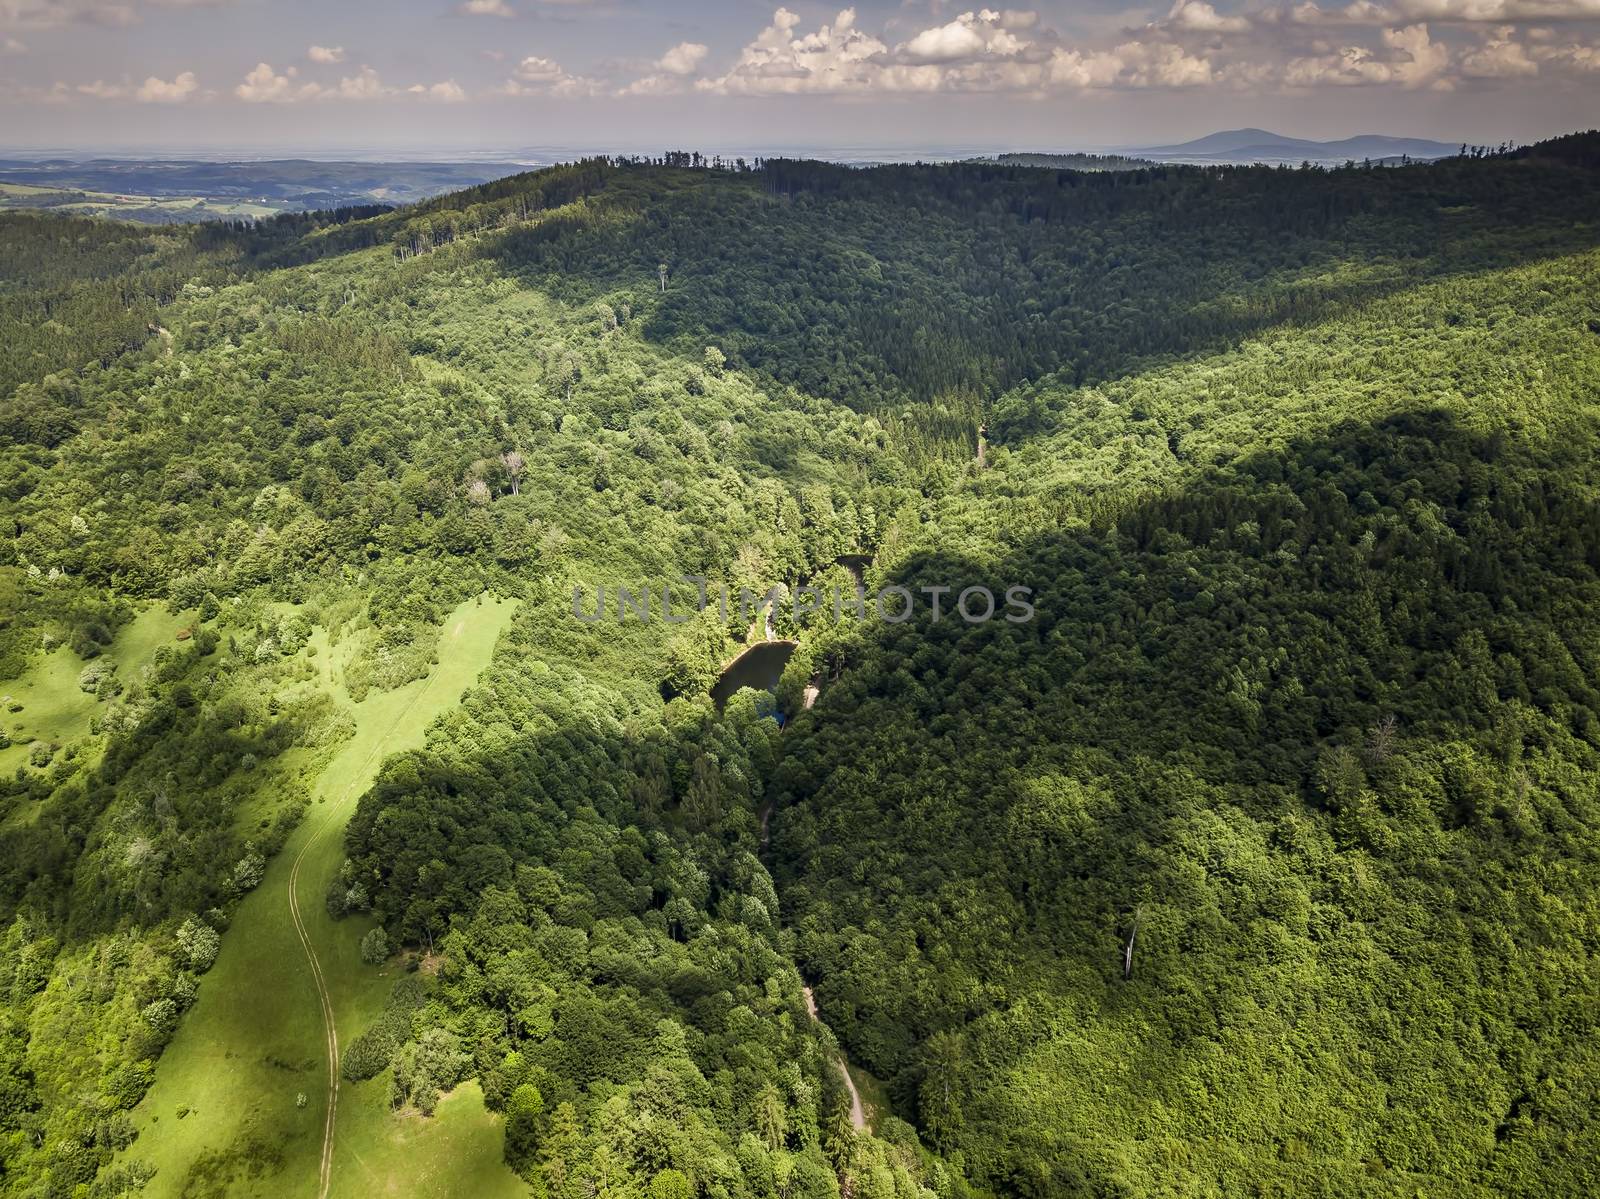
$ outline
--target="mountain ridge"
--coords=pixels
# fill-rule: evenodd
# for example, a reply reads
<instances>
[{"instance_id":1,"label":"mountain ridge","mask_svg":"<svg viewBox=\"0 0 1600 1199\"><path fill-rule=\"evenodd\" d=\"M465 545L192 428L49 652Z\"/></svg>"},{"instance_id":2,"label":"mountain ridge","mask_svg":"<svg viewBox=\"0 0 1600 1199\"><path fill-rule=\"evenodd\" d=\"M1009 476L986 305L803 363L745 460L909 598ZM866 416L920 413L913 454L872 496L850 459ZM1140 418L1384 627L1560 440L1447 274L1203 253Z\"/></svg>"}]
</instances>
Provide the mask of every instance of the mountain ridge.
<instances>
[{"instance_id":1,"label":"mountain ridge","mask_svg":"<svg viewBox=\"0 0 1600 1199\"><path fill-rule=\"evenodd\" d=\"M1292 137L1257 128L1243 128L1216 132L1185 142L1154 146L1128 148L1127 153L1174 161L1219 162L1342 161L1352 159L1401 157L1428 159L1448 157L1457 152L1457 144L1428 139L1368 133L1326 141Z\"/></svg>"}]
</instances>

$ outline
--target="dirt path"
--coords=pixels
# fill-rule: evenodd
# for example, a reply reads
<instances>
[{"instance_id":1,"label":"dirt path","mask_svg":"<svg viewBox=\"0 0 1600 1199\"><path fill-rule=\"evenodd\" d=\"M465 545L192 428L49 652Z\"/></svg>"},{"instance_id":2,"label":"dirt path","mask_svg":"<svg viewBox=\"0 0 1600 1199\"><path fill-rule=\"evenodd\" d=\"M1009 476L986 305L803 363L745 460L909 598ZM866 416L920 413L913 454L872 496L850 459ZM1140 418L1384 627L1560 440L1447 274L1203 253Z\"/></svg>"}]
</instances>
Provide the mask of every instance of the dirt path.
<instances>
[{"instance_id":1,"label":"dirt path","mask_svg":"<svg viewBox=\"0 0 1600 1199\"><path fill-rule=\"evenodd\" d=\"M848 1063L841 1050L838 1065L851 1099L851 1109L850 1116L853 1127L859 1131L867 1131L867 1121L863 1104L858 1090L848 1068ZM803 992L808 1011L817 1023L822 1024L812 990L810 986L803 986Z\"/></svg>"},{"instance_id":2,"label":"dirt path","mask_svg":"<svg viewBox=\"0 0 1600 1199\"><path fill-rule=\"evenodd\" d=\"M288 881L289 910L296 933L306 957L321 1009L325 1033L325 1050L328 1073L327 1105L319 1174L318 1199L326 1199L330 1191L340 1082L340 1052L333 1003L320 961L306 926L299 902L299 884L302 866L309 852L336 826L342 827L341 818L359 789L368 769L382 754L394 732L433 685L440 673L436 667L379 739L359 770L357 779L326 811L320 824L297 853ZM452 640L458 638L466 622L458 621L449 634Z\"/></svg>"}]
</instances>

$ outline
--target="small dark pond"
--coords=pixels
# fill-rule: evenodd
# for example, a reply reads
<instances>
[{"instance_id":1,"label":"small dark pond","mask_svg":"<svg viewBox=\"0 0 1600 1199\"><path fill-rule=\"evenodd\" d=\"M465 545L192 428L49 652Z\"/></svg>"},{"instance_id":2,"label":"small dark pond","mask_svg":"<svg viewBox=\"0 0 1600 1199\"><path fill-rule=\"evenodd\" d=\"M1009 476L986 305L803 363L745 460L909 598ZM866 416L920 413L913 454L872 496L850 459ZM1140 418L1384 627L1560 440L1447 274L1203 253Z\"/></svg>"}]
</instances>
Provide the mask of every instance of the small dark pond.
<instances>
[{"instance_id":1,"label":"small dark pond","mask_svg":"<svg viewBox=\"0 0 1600 1199\"><path fill-rule=\"evenodd\" d=\"M711 696L719 713L729 697L742 687L773 691L797 645L792 641L769 641L759 643L751 647L730 663L711 690Z\"/></svg>"}]
</instances>

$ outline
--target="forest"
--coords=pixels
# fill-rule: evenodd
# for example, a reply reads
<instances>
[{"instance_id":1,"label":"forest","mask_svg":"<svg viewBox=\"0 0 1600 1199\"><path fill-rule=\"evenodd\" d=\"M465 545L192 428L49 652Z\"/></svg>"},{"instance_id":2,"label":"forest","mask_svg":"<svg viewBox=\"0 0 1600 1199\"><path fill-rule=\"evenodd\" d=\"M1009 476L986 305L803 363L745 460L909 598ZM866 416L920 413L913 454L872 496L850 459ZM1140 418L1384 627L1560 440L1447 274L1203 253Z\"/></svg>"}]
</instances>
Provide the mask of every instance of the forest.
<instances>
[{"instance_id":1,"label":"forest","mask_svg":"<svg viewBox=\"0 0 1600 1199\"><path fill-rule=\"evenodd\" d=\"M1221 1194L1564 1196L1600 1192L1600 466L1600 133L1426 164L1305 169L994 161L856 169L792 160L592 159L419 202L160 229L56 214L0 214L0 1190L17 1196L479 1194L574 1199L890 1199ZM574 620L572 594L701 578L731 589L866 587L1030 586L1031 620L889 622L785 606L773 629L713 604L686 623ZM727 663L767 635L795 643L774 690L710 697Z\"/></svg>"}]
</instances>

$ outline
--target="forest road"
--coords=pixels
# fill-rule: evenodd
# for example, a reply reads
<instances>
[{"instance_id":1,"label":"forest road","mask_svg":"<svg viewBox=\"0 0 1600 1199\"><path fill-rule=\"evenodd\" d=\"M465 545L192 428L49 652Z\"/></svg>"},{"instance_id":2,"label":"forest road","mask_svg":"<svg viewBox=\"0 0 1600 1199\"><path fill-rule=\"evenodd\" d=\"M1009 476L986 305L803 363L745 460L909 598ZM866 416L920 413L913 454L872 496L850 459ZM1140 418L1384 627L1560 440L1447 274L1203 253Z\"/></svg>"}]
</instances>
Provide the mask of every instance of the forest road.
<instances>
[{"instance_id":1,"label":"forest road","mask_svg":"<svg viewBox=\"0 0 1600 1199\"><path fill-rule=\"evenodd\" d=\"M851 1099L851 1109L850 1116L853 1127L859 1131L867 1131L867 1122L861 1097L848 1068L848 1064L842 1052L837 1063ZM812 989L809 985L803 985L803 992L808 1011L813 1019L819 1024L823 1023L820 1018Z\"/></svg>"},{"instance_id":2,"label":"forest road","mask_svg":"<svg viewBox=\"0 0 1600 1199\"><path fill-rule=\"evenodd\" d=\"M299 903L299 883L302 867L308 854L340 821L356 791L370 766L379 758L393 733L432 685L439 672L435 669L395 718L363 763L356 780L326 811L321 822L296 855L288 882L289 911L296 933L306 957L320 1004L324 1026L328 1085L322 1150L319 1171L318 1199L326 1199L330 1191L340 1074L340 1052L333 1004L320 961L312 942ZM465 622L459 620L449 633L452 641L462 632Z\"/></svg>"}]
</instances>

